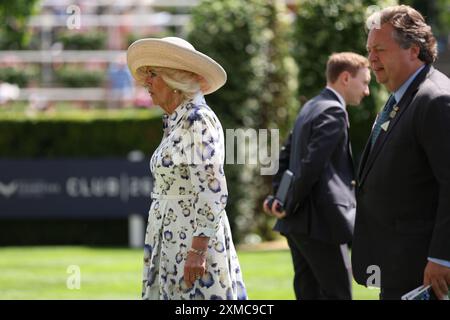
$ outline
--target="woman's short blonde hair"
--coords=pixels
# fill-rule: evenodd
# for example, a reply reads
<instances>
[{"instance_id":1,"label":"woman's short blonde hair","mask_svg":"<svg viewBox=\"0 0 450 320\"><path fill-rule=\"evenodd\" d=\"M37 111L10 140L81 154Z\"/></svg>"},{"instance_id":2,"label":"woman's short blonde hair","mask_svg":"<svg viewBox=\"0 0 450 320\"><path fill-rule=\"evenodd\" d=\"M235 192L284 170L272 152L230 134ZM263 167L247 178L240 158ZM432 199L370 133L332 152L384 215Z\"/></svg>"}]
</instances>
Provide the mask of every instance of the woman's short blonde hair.
<instances>
[{"instance_id":1,"label":"woman's short blonde hair","mask_svg":"<svg viewBox=\"0 0 450 320\"><path fill-rule=\"evenodd\" d=\"M192 98L197 94L202 91L206 84L205 80L200 76L191 72L182 70L169 68L159 67L144 66L137 69L136 73L136 77L137 81L140 85L145 85L145 81L150 72L152 71L161 76L164 81L170 88L175 89L180 91L184 99L188 99Z\"/></svg>"}]
</instances>

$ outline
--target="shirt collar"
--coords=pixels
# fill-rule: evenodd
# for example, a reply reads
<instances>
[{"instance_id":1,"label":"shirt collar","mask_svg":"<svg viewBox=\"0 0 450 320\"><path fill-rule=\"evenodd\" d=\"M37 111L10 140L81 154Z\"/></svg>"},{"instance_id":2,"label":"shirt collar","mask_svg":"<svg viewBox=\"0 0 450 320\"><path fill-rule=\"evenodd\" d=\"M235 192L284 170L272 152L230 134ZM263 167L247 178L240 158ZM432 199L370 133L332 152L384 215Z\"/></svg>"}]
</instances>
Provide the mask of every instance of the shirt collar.
<instances>
[{"instance_id":1,"label":"shirt collar","mask_svg":"<svg viewBox=\"0 0 450 320\"><path fill-rule=\"evenodd\" d=\"M164 113L163 118L163 128L166 135L179 123L179 121L187 111L191 109L195 105L199 105L206 104L203 94L199 93L192 98L187 100L186 100L179 105L171 114Z\"/></svg>"},{"instance_id":2,"label":"shirt collar","mask_svg":"<svg viewBox=\"0 0 450 320\"><path fill-rule=\"evenodd\" d=\"M424 65L418 68L405 82L401 85L399 89L398 89L394 92L394 96L397 103L399 103L401 99L410 85L418 74L425 66L425 63Z\"/></svg>"},{"instance_id":3,"label":"shirt collar","mask_svg":"<svg viewBox=\"0 0 450 320\"><path fill-rule=\"evenodd\" d=\"M346 104L344 99L339 92L338 92L332 88L328 86L326 86L326 88L334 93L337 97L340 103L340 107L344 110L347 124L347 127L350 127L350 123L348 115L346 108Z\"/></svg>"},{"instance_id":4,"label":"shirt collar","mask_svg":"<svg viewBox=\"0 0 450 320\"><path fill-rule=\"evenodd\" d=\"M339 92L338 92L329 86L326 86L327 89L331 91L337 96L339 101L344 109L346 108L346 104L344 99Z\"/></svg>"}]
</instances>

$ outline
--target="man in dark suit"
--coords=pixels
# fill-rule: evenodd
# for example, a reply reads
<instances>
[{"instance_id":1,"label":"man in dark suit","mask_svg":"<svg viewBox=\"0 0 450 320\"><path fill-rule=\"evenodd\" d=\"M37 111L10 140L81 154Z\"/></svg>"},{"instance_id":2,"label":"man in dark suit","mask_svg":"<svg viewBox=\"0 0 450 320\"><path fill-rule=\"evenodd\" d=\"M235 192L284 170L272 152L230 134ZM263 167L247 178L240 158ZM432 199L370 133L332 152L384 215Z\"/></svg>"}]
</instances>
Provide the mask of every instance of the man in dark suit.
<instances>
[{"instance_id":1,"label":"man in dark suit","mask_svg":"<svg viewBox=\"0 0 450 320\"><path fill-rule=\"evenodd\" d=\"M278 202L276 199L270 209L268 198L264 203L264 211L279 218L274 228L286 237L291 251L294 267L294 288L297 299L352 299L351 286L350 262L347 244L351 241L353 229L355 208L354 184L354 172L348 133L349 124L346 104L358 105L369 92L370 74L368 60L364 57L354 53L344 52L331 55L327 64L327 87L318 95L305 104L298 115L293 130L280 153L279 162L279 170L273 179L274 194L276 194L283 173L288 169L294 173L294 178L284 208L281 212L277 209Z\"/></svg>"},{"instance_id":2,"label":"man in dark suit","mask_svg":"<svg viewBox=\"0 0 450 320\"><path fill-rule=\"evenodd\" d=\"M367 24L370 28L367 43L370 64L378 82L384 85L391 94L386 106L378 116L363 154L358 174L357 199L357 209L352 252L352 265L356 281L363 285L379 285L381 289L380 299L400 299L402 295L422 285L432 285L435 295L442 297L447 294L450 281L450 84L449 78L431 66L437 57L436 40L421 14L409 6L402 5L384 9L370 17Z\"/></svg>"}]
</instances>

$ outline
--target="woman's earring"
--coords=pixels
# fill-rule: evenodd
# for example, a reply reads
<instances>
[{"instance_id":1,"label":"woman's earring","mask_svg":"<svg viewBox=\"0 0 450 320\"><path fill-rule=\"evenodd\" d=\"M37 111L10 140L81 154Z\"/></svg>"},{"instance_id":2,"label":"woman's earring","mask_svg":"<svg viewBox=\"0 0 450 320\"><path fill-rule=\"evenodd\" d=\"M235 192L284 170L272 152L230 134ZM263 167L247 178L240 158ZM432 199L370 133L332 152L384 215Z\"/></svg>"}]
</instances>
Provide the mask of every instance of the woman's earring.
<instances>
[{"instance_id":1,"label":"woman's earring","mask_svg":"<svg viewBox=\"0 0 450 320\"><path fill-rule=\"evenodd\" d=\"M173 92L175 94L179 92L177 89L174 89Z\"/></svg>"}]
</instances>

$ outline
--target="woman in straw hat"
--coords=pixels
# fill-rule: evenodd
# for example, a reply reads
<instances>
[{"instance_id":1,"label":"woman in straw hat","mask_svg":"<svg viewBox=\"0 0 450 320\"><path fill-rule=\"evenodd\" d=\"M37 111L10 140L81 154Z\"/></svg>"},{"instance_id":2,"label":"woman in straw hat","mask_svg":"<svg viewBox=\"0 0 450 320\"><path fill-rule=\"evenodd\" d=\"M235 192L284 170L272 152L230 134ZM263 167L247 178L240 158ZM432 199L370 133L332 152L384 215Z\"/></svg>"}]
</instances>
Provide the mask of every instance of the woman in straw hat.
<instances>
[{"instance_id":1,"label":"woman in straw hat","mask_svg":"<svg viewBox=\"0 0 450 320\"><path fill-rule=\"evenodd\" d=\"M223 169L224 155L224 139L222 127L214 112L207 105L203 96L219 89L226 81L226 73L217 62L196 50L188 41L175 37L168 37L163 39L149 38L138 40L129 46L127 54L128 66L137 82L145 86L151 95L154 103L164 110L163 123L164 135L150 162L151 171L154 178L154 186L144 247L143 299L247 299L246 292L225 209L227 198L227 185Z\"/></svg>"}]
</instances>

